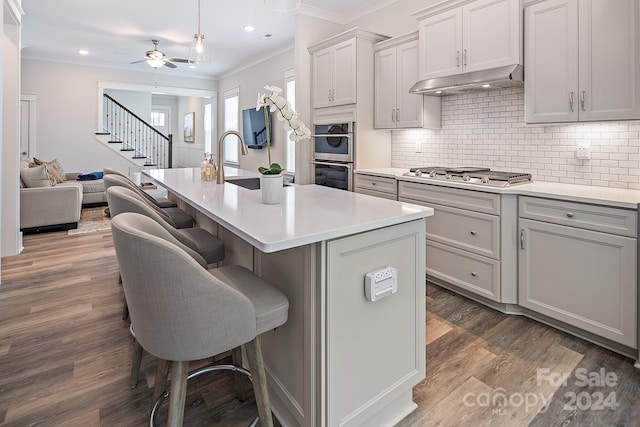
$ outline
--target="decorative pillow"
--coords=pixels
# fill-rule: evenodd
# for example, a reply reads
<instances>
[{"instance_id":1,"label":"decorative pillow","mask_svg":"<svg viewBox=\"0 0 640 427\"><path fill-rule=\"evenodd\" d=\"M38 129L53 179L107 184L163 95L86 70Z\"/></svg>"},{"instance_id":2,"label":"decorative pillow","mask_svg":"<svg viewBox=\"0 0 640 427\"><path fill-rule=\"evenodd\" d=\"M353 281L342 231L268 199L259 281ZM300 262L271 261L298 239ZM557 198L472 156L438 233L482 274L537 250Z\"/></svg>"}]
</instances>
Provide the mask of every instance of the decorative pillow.
<instances>
[{"instance_id":1,"label":"decorative pillow","mask_svg":"<svg viewBox=\"0 0 640 427\"><path fill-rule=\"evenodd\" d=\"M56 182L50 175L45 164L37 166L30 168L20 168L20 177L24 183L25 187L29 188L38 187L50 187L55 186Z\"/></svg>"},{"instance_id":2,"label":"decorative pillow","mask_svg":"<svg viewBox=\"0 0 640 427\"><path fill-rule=\"evenodd\" d=\"M56 183L60 183L66 180L66 175L60 163L57 159L47 162L34 157L32 162L36 165L47 165L49 171L52 176L56 181Z\"/></svg>"}]
</instances>

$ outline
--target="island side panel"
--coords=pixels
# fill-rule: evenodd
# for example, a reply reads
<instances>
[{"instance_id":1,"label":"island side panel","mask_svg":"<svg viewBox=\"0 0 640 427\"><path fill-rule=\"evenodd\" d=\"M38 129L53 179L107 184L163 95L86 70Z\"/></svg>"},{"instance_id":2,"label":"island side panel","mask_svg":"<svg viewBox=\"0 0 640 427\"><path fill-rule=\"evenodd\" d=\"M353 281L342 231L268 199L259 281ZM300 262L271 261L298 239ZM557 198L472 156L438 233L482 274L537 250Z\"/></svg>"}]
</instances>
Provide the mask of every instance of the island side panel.
<instances>
[{"instance_id":1,"label":"island side panel","mask_svg":"<svg viewBox=\"0 0 640 427\"><path fill-rule=\"evenodd\" d=\"M327 424L333 426L393 425L417 407L412 400L412 387L425 377L425 220L418 220L327 242L326 269L326 348L324 352L326 362ZM366 300L364 286L366 273L388 266L398 269L398 292L388 297L374 302Z\"/></svg>"},{"instance_id":2,"label":"island side panel","mask_svg":"<svg viewBox=\"0 0 640 427\"><path fill-rule=\"evenodd\" d=\"M262 346L269 387L270 398L273 412L283 426L313 426L320 425L316 416L317 400L320 394L317 390L316 362L317 356L314 350L317 346L316 319L317 284L319 280L317 266L321 243L317 243L271 253L263 253L255 249L255 261L254 271L284 293L289 301L288 319L285 324L273 331L266 332L262 338Z\"/></svg>"}]
</instances>

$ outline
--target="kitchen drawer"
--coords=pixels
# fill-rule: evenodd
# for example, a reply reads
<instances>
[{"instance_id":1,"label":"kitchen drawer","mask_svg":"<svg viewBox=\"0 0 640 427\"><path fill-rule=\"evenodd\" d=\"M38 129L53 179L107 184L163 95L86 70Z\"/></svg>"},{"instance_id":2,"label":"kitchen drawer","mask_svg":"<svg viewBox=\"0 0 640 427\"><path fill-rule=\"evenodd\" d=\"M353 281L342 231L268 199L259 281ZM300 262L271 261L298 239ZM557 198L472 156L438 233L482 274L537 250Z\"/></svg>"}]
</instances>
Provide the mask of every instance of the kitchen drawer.
<instances>
[{"instance_id":1,"label":"kitchen drawer","mask_svg":"<svg viewBox=\"0 0 640 427\"><path fill-rule=\"evenodd\" d=\"M391 194L396 195L397 193L397 187L395 178L376 176L359 174L355 174L355 186L357 190L364 189L372 190Z\"/></svg>"},{"instance_id":2,"label":"kitchen drawer","mask_svg":"<svg viewBox=\"0 0 640 427\"><path fill-rule=\"evenodd\" d=\"M398 193L399 197L436 204L471 210L484 213L498 215L500 214L500 195L496 194L434 185L417 183L408 181L399 181L398 186L399 189Z\"/></svg>"},{"instance_id":3,"label":"kitchen drawer","mask_svg":"<svg viewBox=\"0 0 640 427\"><path fill-rule=\"evenodd\" d=\"M356 187L355 192L358 193L373 196L387 199L392 200L396 200L397 198L395 193L392 194L378 191L374 191L366 189Z\"/></svg>"},{"instance_id":4,"label":"kitchen drawer","mask_svg":"<svg viewBox=\"0 0 640 427\"><path fill-rule=\"evenodd\" d=\"M491 215L438 205L430 205L435 211L433 216L428 218L426 238L498 260L500 256L500 235L499 224L500 220L498 216Z\"/></svg>"},{"instance_id":5,"label":"kitchen drawer","mask_svg":"<svg viewBox=\"0 0 640 427\"><path fill-rule=\"evenodd\" d=\"M500 265L499 261L477 255L436 242L427 239L426 262L427 278L436 278L484 297L496 301L500 302Z\"/></svg>"},{"instance_id":6,"label":"kitchen drawer","mask_svg":"<svg viewBox=\"0 0 640 427\"><path fill-rule=\"evenodd\" d=\"M590 230L637 238L637 211L610 207L531 197L519 196L519 217L531 219Z\"/></svg>"}]
</instances>

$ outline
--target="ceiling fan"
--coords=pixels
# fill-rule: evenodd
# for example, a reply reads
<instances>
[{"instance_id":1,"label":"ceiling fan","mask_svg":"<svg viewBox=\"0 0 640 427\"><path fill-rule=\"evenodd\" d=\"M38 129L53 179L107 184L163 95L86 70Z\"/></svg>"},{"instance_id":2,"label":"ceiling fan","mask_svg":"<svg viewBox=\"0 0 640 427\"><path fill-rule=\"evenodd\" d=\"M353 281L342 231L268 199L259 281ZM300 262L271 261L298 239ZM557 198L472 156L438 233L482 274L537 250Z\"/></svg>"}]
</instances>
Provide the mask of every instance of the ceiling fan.
<instances>
[{"instance_id":1,"label":"ceiling fan","mask_svg":"<svg viewBox=\"0 0 640 427\"><path fill-rule=\"evenodd\" d=\"M158 50L159 40L151 40L154 45L154 49L146 52L145 58L137 61L132 62L129 64L134 64L142 62L146 62L153 68L159 68L163 66L166 66L170 68L174 68L178 67L173 62L180 63L187 63L191 62L188 59L172 58L167 57L164 53Z\"/></svg>"}]
</instances>

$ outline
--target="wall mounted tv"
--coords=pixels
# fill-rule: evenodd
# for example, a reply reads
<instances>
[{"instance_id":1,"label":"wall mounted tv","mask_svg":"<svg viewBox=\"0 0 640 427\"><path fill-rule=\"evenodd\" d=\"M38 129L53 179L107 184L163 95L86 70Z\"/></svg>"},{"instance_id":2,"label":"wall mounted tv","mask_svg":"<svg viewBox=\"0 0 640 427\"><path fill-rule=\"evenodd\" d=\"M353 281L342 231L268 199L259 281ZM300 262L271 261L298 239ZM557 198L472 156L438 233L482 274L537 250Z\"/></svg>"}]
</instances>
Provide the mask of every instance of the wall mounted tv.
<instances>
[{"instance_id":1,"label":"wall mounted tv","mask_svg":"<svg viewBox=\"0 0 640 427\"><path fill-rule=\"evenodd\" d=\"M254 108L242 110L242 116L243 138L248 148L253 148L260 149L267 146L266 126L264 112L264 106L258 111ZM272 129L271 113L269 116L269 129ZM273 144L273 138L271 138L271 144Z\"/></svg>"}]
</instances>

